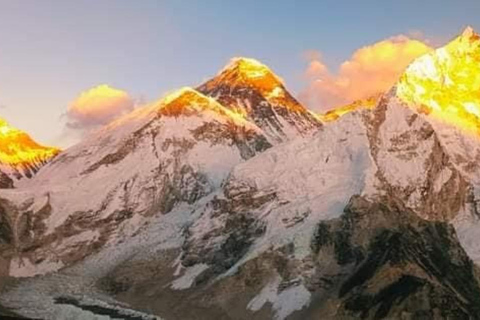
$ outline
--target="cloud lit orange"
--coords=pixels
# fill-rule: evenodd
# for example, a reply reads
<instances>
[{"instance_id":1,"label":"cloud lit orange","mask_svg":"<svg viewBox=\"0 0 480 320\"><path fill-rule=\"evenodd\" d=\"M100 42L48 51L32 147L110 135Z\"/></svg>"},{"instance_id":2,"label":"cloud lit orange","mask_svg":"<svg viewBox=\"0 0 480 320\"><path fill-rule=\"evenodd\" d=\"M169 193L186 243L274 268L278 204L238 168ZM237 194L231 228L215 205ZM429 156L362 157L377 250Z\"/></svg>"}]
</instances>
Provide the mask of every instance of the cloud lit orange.
<instances>
[{"instance_id":1,"label":"cloud lit orange","mask_svg":"<svg viewBox=\"0 0 480 320\"><path fill-rule=\"evenodd\" d=\"M311 59L307 68L304 73L309 82L308 86L301 94L301 99L314 110L323 111L361 99L376 95L389 89L398 79L407 66L416 58L432 50L427 44L419 40L415 40L403 35L399 35L356 50L348 60L342 63L337 74L333 74L325 65L319 55L308 54Z\"/></svg>"},{"instance_id":2,"label":"cloud lit orange","mask_svg":"<svg viewBox=\"0 0 480 320\"><path fill-rule=\"evenodd\" d=\"M113 88L104 84L93 88L82 93L69 105L67 113L68 122L66 126L76 129L88 129L108 123L114 119L133 110L134 106L134 102L127 92Z\"/></svg>"}]
</instances>

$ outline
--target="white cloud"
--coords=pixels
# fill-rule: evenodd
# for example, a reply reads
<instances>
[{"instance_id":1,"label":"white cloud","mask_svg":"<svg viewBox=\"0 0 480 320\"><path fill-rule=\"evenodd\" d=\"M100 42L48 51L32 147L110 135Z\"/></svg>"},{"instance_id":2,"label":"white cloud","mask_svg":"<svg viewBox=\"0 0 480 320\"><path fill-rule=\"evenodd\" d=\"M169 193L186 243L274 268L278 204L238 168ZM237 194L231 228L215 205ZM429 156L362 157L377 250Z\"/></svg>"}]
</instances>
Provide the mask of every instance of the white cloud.
<instances>
[{"instance_id":1,"label":"white cloud","mask_svg":"<svg viewBox=\"0 0 480 320\"><path fill-rule=\"evenodd\" d=\"M67 127L71 129L78 129L86 132L106 124L118 117L127 113L133 110L135 106L134 101L127 92L113 88L107 85L103 84L83 92L73 101L69 105L66 115L67 119Z\"/></svg>"}]
</instances>

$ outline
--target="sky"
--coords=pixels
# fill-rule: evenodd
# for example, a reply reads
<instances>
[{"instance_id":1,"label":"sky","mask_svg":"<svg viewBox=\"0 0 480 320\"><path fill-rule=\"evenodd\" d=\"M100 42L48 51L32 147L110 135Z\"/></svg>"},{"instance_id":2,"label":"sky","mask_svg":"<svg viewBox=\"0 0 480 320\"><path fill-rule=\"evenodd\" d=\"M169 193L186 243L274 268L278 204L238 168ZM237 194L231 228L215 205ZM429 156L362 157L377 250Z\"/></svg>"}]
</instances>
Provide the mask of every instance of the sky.
<instances>
[{"instance_id":1,"label":"sky","mask_svg":"<svg viewBox=\"0 0 480 320\"><path fill-rule=\"evenodd\" d=\"M75 1L49 0L0 0L0 115L13 125L28 132L40 143L64 146L69 143L65 137L72 130L89 128L113 117L112 112L104 112L108 106L122 114L147 101L154 101L166 93L183 86L194 86L214 75L234 56L253 57L265 63L284 79L289 90L318 112L333 103L342 103L361 96L355 83L362 83L366 73L380 82L387 77L396 76L396 70L385 72L392 64L408 62L412 55L418 55L432 47L438 47L457 35L468 25L480 32L480 0L333 1L207 0L136 1L118 0L79 0ZM373 57L380 50L397 50L372 71L365 57ZM113 98L114 102L98 98L99 93ZM87 113L97 106L103 113ZM345 67L345 61L353 61L354 68ZM349 88L343 87L346 80L351 84ZM324 80L320 88L318 79Z\"/></svg>"}]
</instances>

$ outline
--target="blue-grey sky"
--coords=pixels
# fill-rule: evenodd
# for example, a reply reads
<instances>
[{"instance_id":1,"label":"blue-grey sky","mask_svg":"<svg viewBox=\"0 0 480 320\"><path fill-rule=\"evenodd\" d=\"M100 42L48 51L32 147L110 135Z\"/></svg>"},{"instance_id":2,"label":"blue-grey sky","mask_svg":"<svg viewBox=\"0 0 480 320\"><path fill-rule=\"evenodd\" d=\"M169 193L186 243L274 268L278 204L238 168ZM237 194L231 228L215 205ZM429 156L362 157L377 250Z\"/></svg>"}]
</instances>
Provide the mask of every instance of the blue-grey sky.
<instances>
[{"instance_id":1,"label":"blue-grey sky","mask_svg":"<svg viewBox=\"0 0 480 320\"><path fill-rule=\"evenodd\" d=\"M166 92L185 85L195 85L215 74L233 56L254 57L267 64L283 78L293 93L299 93L305 85L303 76L308 62L301 56L308 50L319 50L327 66L333 71L358 48L400 34L421 34L435 44L443 42L458 34L467 24L480 31L480 0L333 1L205 0L138 1L116 0L95 1L31 0L0 0L0 115L16 126L29 132L41 143L57 144L66 120L62 117L71 101L80 93L94 86L105 83L128 92L131 96L149 101L157 98Z\"/></svg>"}]
</instances>

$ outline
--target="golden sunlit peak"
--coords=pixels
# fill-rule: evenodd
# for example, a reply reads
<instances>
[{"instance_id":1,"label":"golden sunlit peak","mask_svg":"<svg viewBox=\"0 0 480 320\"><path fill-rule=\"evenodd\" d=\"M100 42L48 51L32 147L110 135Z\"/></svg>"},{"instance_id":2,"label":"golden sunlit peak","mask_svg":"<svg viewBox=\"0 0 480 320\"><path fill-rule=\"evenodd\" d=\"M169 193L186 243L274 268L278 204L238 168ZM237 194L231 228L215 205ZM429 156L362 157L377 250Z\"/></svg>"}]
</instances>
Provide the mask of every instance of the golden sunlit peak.
<instances>
[{"instance_id":1,"label":"golden sunlit peak","mask_svg":"<svg viewBox=\"0 0 480 320\"><path fill-rule=\"evenodd\" d=\"M31 139L29 135L24 132L9 125L5 120L0 118L0 168L4 171L15 171L30 170L33 168L38 168L39 165L44 163L59 153L60 149L41 146Z\"/></svg>"},{"instance_id":2,"label":"golden sunlit peak","mask_svg":"<svg viewBox=\"0 0 480 320\"><path fill-rule=\"evenodd\" d=\"M281 86L283 82L281 78L274 74L269 67L255 59L242 57L236 57L231 59L229 64L224 68L222 70L213 81L212 85L220 83L228 84L231 87L254 87L263 91L269 92L273 91L276 87Z\"/></svg>"},{"instance_id":3,"label":"golden sunlit peak","mask_svg":"<svg viewBox=\"0 0 480 320\"><path fill-rule=\"evenodd\" d=\"M478 35L471 26L467 26L464 30L461 36L461 37L468 38L474 38L478 39L479 36Z\"/></svg>"},{"instance_id":4,"label":"golden sunlit peak","mask_svg":"<svg viewBox=\"0 0 480 320\"><path fill-rule=\"evenodd\" d=\"M234 57L230 62L224 70L237 69L240 74L249 78L258 78L273 75L273 73L268 67L257 60L252 58L238 57ZM276 79L279 80L281 79Z\"/></svg>"},{"instance_id":5,"label":"golden sunlit peak","mask_svg":"<svg viewBox=\"0 0 480 320\"><path fill-rule=\"evenodd\" d=\"M480 135L480 38L471 27L467 27L461 35L445 46L416 59L408 68L397 85L396 91L399 98L410 106L430 115L446 123L454 125L464 130Z\"/></svg>"},{"instance_id":6,"label":"golden sunlit peak","mask_svg":"<svg viewBox=\"0 0 480 320\"><path fill-rule=\"evenodd\" d=\"M8 123L4 119L0 118L0 139L1 137L6 135L14 130L14 128L10 127Z\"/></svg>"},{"instance_id":7,"label":"golden sunlit peak","mask_svg":"<svg viewBox=\"0 0 480 320\"><path fill-rule=\"evenodd\" d=\"M252 93L259 94L268 102L272 105L281 106L296 112L307 112L286 90L283 84L283 80L274 73L269 67L255 59L242 57L236 57L231 59L229 64L220 71L216 76L198 88L200 91L208 93L213 96L223 95L228 101L237 96L244 96ZM245 115L249 113L244 107L232 107L231 100L228 107L236 110L240 113Z\"/></svg>"}]
</instances>

